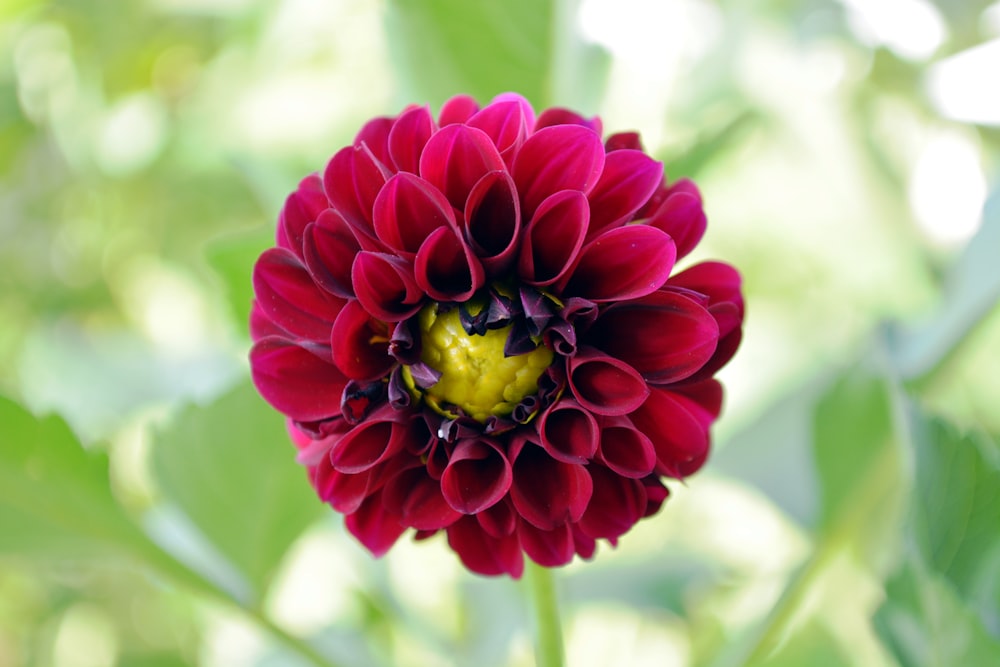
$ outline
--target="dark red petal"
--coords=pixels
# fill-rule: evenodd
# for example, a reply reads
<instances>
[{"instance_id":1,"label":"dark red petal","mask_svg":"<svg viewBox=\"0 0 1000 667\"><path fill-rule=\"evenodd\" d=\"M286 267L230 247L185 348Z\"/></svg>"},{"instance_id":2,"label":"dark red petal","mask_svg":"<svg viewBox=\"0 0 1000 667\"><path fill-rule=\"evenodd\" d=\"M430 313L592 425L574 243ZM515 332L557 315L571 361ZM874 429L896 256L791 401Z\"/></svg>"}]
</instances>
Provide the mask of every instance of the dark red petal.
<instances>
[{"instance_id":1,"label":"dark red petal","mask_svg":"<svg viewBox=\"0 0 1000 667\"><path fill-rule=\"evenodd\" d=\"M689 473L691 464L700 464L707 455L709 444L708 428L694 402L668 390L653 387L649 397L641 407L631 414L630 418L637 428L652 441L657 457L657 472L679 478Z\"/></svg>"},{"instance_id":2,"label":"dark red petal","mask_svg":"<svg viewBox=\"0 0 1000 667\"><path fill-rule=\"evenodd\" d=\"M512 166L512 174L521 197L523 215L530 217L543 200L555 193L564 190L577 190L587 194L593 189L599 178L605 163L605 154L599 135L586 127L575 125L561 125L542 129L528 138L517 153Z\"/></svg>"},{"instance_id":3,"label":"dark red petal","mask_svg":"<svg viewBox=\"0 0 1000 667\"><path fill-rule=\"evenodd\" d=\"M584 347L568 362L569 382L574 397L585 408L596 414L612 416L628 414L637 408L646 400L650 390L646 383L637 371L626 363L591 348Z\"/></svg>"},{"instance_id":4,"label":"dark red petal","mask_svg":"<svg viewBox=\"0 0 1000 667\"><path fill-rule=\"evenodd\" d=\"M630 220L649 198L663 179L663 165L641 151L635 150L618 150L607 154L603 171L595 187L588 197L591 211L588 239L596 237L605 230L620 226Z\"/></svg>"},{"instance_id":5,"label":"dark red petal","mask_svg":"<svg viewBox=\"0 0 1000 667\"><path fill-rule=\"evenodd\" d=\"M336 510L344 514L349 514L356 511L367 497L376 489L373 480L379 473L379 469L372 469L356 474L344 473L336 470L326 456L320 461L314 469L313 483L321 500L328 503Z\"/></svg>"},{"instance_id":6,"label":"dark red petal","mask_svg":"<svg viewBox=\"0 0 1000 667\"><path fill-rule=\"evenodd\" d=\"M647 381L661 383L676 382L693 375L713 356L719 339L719 330L716 321L704 307L681 294L665 291L658 291L636 300L612 305L602 313L587 335L587 341L638 370Z\"/></svg>"},{"instance_id":7,"label":"dark red petal","mask_svg":"<svg viewBox=\"0 0 1000 667\"><path fill-rule=\"evenodd\" d=\"M407 424L392 420L400 418L394 409L388 406L383 406L363 422L355 426L335 441L330 451L330 461L334 468L343 473L358 473L367 470L399 453L408 443L412 432Z\"/></svg>"},{"instance_id":8,"label":"dark red petal","mask_svg":"<svg viewBox=\"0 0 1000 667\"><path fill-rule=\"evenodd\" d=\"M478 111L479 107L475 99L467 95L458 95L451 98L444 103L439 114L439 125L442 127L456 123L464 123Z\"/></svg>"},{"instance_id":9,"label":"dark red petal","mask_svg":"<svg viewBox=\"0 0 1000 667\"><path fill-rule=\"evenodd\" d=\"M390 478L382 492L383 503L391 512L400 516L403 524L418 530L435 530L447 527L460 518L461 514L448 505L441 491L441 484L429 476L424 465L418 465L399 472Z\"/></svg>"},{"instance_id":10,"label":"dark red petal","mask_svg":"<svg viewBox=\"0 0 1000 667\"><path fill-rule=\"evenodd\" d=\"M530 105L524 98L518 97L492 102L469 119L467 124L483 131L489 136L505 161L509 159L529 134L534 120Z\"/></svg>"},{"instance_id":11,"label":"dark red petal","mask_svg":"<svg viewBox=\"0 0 1000 667\"><path fill-rule=\"evenodd\" d=\"M598 457L601 462L618 475L631 478L641 478L651 473L656 463L656 454L654 446L647 436L638 430L626 416L606 418L602 426Z\"/></svg>"},{"instance_id":12,"label":"dark red petal","mask_svg":"<svg viewBox=\"0 0 1000 667\"><path fill-rule=\"evenodd\" d=\"M643 151L644 150L638 133L634 132L623 132L610 135L605 141L605 148L608 153L619 150L628 149Z\"/></svg>"},{"instance_id":13,"label":"dark red petal","mask_svg":"<svg viewBox=\"0 0 1000 667\"><path fill-rule=\"evenodd\" d=\"M303 257L310 274L317 285L329 292L343 298L354 297L353 287L351 283L351 270L354 257L361 249L353 228L339 212L329 209L321 214L315 223L306 228L303 240Z\"/></svg>"},{"instance_id":14,"label":"dark red petal","mask_svg":"<svg viewBox=\"0 0 1000 667\"><path fill-rule=\"evenodd\" d=\"M663 483L659 477L652 475L641 480L645 488L647 497L647 502L644 517L652 516L659 510L670 494L669 490Z\"/></svg>"},{"instance_id":15,"label":"dark red petal","mask_svg":"<svg viewBox=\"0 0 1000 667\"><path fill-rule=\"evenodd\" d=\"M465 242L456 228L448 227L439 227L427 237L417 253L414 265L414 275L417 285L433 299L440 301L466 301L485 284L484 269L472 250Z\"/></svg>"},{"instance_id":16,"label":"dark red petal","mask_svg":"<svg viewBox=\"0 0 1000 667\"><path fill-rule=\"evenodd\" d=\"M298 421L316 421L340 414L341 395L348 381L332 363L325 362L315 354L292 342L277 336L260 339L252 348L249 354L253 381L261 395L280 412Z\"/></svg>"},{"instance_id":17,"label":"dark red petal","mask_svg":"<svg viewBox=\"0 0 1000 667\"><path fill-rule=\"evenodd\" d=\"M596 541L581 530L578 524L571 524L575 551L582 559L589 560L592 558L596 550Z\"/></svg>"},{"instance_id":18,"label":"dark red petal","mask_svg":"<svg viewBox=\"0 0 1000 667\"><path fill-rule=\"evenodd\" d=\"M517 517L509 499L504 499L479 512L475 515L484 531L493 537L498 539L512 534L516 527Z\"/></svg>"},{"instance_id":19,"label":"dark red petal","mask_svg":"<svg viewBox=\"0 0 1000 667\"><path fill-rule=\"evenodd\" d=\"M560 108L550 108L543 111L537 118L534 129L536 132L544 128L561 125L579 125L587 128L593 131L596 135L601 136L603 127L601 121L597 116L587 120L581 115L568 109Z\"/></svg>"},{"instance_id":20,"label":"dark red petal","mask_svg":"<svg viewBox=\"0 0 1000 667\"><path fill-rule=\"evenodd\" d=\"M591 497L592 483L585 466L558 461L550 456L539 446L525 445L513 465L513 482L510 488L510 496L515 508L522 518L543 530L551 530L570 522L579 521Z\"/></svg>"},{"instance_id":21,"label":"dark red petal","mask_svg":"<svg viewBox=\"0 0 1000 667\"><path fill-rule=\"evenodd\" d=\"M541 415L539 419L538 430L542 446L551 457L569 463L585 463L594 456L598 445L600 430L594 415L572 399L564 398Z\"/></svg>"},{"instance_id":22,"label":"dark red petal","mask_svg":"<svg viewBox=\"0 0 1000 667\"><path fill-rule=\"evenodd\" d=\"M270 320L287 332L300 338L326 342L331 325L343 303L341 299L325 294L315 284L306 268L292 252L283 248L269 248L258 258L253 271L253 285L259 307Z\"/></svg>"},{"instance_id":23,"label":"dark red petal","mask_svg":"<svg viewBox=\"0 0 1000 667\"><path fill-rule=\"evenodd\" d=\"M347 516L345 520L345 524L349 531L376 557L384 556L406 529L402 524L399 517L385 510L379 493L368 497L357 511Z\"/></svg>"},{"instance_id":24,"label":"dark red petal","mask_svg":"<svg viewBox=\"0 0 1000 667\"><path fill-rule=\"evenodd\" d=\"M496 171L488 173L473 186L465 206L465 218L469 243L482 263L488 276L496 276L506 271L516 258L521 227L520 205L513 181L507 171Z\"/></svg>"},{"instance_id":25,"label":"dark red petal","mask_svg":"<svg viewBox=\"0 0 1000 667\"><path fill-rule=\"evenodd\" d=\"M420 155L425 145L436 129L434 121L428 108L424 107L413 107L403 112L394 123L388 135L388 152L391 160L397 170L414 173L418 172Z\"/></svg>"},{"instance_id":26,"label":"dark red petal","mask_svg":"<svg viewBox=\"0 0 1000 667\"><path fill-rule=\"evenodd\" d=\"M510 463L502 452L491 442L483 439L459 441L441 478L441 489L444 497L453 509L466 514L475 514L497 503L507 492L511 485L512 475Z\"/></svg>"},{"instance_id":27,"label":"dark red petal","mask_svg":"<svg viewBox=\"0 0 1000 667\"><path fill-rule=\"evenodd\" d=\"M350 379L361 381L369 381L384 377L389 373L396 362L388 353L388 336L384 325L375 320L357 300L350 300L341 311L333 327L330 340L333 360L338 369Z\"/></svg>"},{"instance_id":28,"label":"dark red petal","mask_svg":"<svg viewBox=\"0 0 1000 667\"><path fill-rule=\"evenodd\" d=\"M452 207L442 193L427 181L411 173L399 173L390 178L380 192L374 203L373 221L375 233L381 241L407 259L412 259L423 242L436 228L443 226L455 226L456 222Z\"/></svg>"},{"instance_id":29,"label":"dark red petal","mask_svg":"<svg viewBox=\"0 0 1000 667\"><path fill-rule=\"evenodd\" d=\"M268 336L287 336L288 333L273 323L267 316L256 299L252 302L249 320L249 327L252 341L257 341Z\"/></svg>"},{"instance_id":30,"label":"dark red petal","mask_svg":"<svg viewBox=\"0 0 1000 667\"><path fill-rule=\"evenodd\" d=\"M518 275L526 283L537 286L546 286L555 283L568 274L583 244L589 222L589 207L585 195L579 191L565 190L548 197L538 207L532 219L526 227L518 261Z\"/></svg>"},{"instance_id":31,"label":"dark red petal","mask_svg":"<svg viewBox=\"0 0 1000 667\"><path fill-rule=\"evenodd\" d=\"M674 393L682 395L697 404L697 408L689 406L690 412L700 420L703 425L707 428L718 418L721 412L723 400L723 388L720 382L714 379L709 379L694 383L686 383L670 388Z\"/></svg>"},{"instance_id":32,"label":"dark red petal","mask_svg":"<svg viewBox=\"0 0 1000 667\"><path fill-rule=\"evenodd\" d=\"M352 268L352 282L359 301L374 317L386 322L395 322L403 320L417 312L422 305L423 293L412 274L412 269L406 262L392 255L363 251L356 256Z\"/></svg>"},{"instance_id":33,"label":"dark red petal","mask_svg":"<svg viewBox=\"0 0 1000 667\"><path fill-rule=\"evenodd\" d=\"M299 184L297 190L288 196L280 214L276 231L276 241L278 246L290 250L296 254L301 256L302 242L302 235L307 225L316 220L318 215L330 205L323 190L322 181L318 174L311 174L303 179Z\"/></svg>"},{"instance_id":34,"label":"dark red petal","mask_svg":"<svg viewBox=\"0 0 1000 667\"><path fill-rule=\"evenodd\" d=\"M612 540L617 538L629 531L639 519L643 517L647 503L645 488L639 480L622 477L607 468L595 465L588 468L593 480L594 489L592 499L578 525L584 533L596 539L602 538Z\"/></svg>"},{"instance_id":35,"label":"dark red petal","mask_svg":"<svg viewBox=\"0 0 1000 667\"><path fill-rule=\"evenodd\" d=\"M550 530L540 529L526 521L521 520L518 527L518 534L521 545L527 555L535 562L545 567L556 567L564 565L571 561L575 553L575 546L571 524L560 525Z\"/></svg>"},{"instance_id":36,"label":"dark red petal","mask_svg":"<svg viewBox=\"0 0 1000 667\"><path fill-rule=\"evenodd\" d=\"M673 276L667 281L667 286L688 289L708 296L710 305L725 302L730 302L736 305L742 318L743 300L741 290L742 279L739 273L730 265L725 263L709 261L696 264Z\"/></svg>"},{"instance_id":37,"label":"dark red petal","mask_svg":"<svg viewBox=\"0 0 1000 667\"><path fill-rule=\"evenodd\" d=\"M444 193L454 207L462 211L472 187L488 172L505 169L505 165L496 147L488 135L482 131L465 125L449 125L436 132L426 144L420 159L420 175Z\"/></svg>"},{"instance_id":38,"label":"dark red petal","mask_svg":"<svg viewBox=\"0 0 1000 667\"><path fill-rule=\"evenodd\" d=\"M688 192L678 191L668 196L647 222L651 226L660 229L670 235L676 243L678 259L686 256L698 243L704 235L707 224L707 220L699 197Z\"/></svg>"},{"instance_id":39,"label":"dark red petal","mask_svg":"<svg viewBox=\"0 0 1000 667\"><path fill-rule=\"evenodd\" d=\"M673 267L675 259L675 247L671 238L660 230L642 225L631 225L607 231L585 246L580 253L580 258L564 291L597 302L620 301L638 298L657 290L665 283Z\"/></svg>"},{"instance_id":40,"label":"dark red petal","mask_svg":"<svg viewBox=\"0 0 1000 667\"><path fill-rule=\"evenodd\" d=\"M523 557L516 533L503 538L495 538L484 531L473 516L466 516L447 527L448 543L459 556L463 564L471 571L488 576L507 574L516 579L523 574Z\"/></svg>"}]
</instances>

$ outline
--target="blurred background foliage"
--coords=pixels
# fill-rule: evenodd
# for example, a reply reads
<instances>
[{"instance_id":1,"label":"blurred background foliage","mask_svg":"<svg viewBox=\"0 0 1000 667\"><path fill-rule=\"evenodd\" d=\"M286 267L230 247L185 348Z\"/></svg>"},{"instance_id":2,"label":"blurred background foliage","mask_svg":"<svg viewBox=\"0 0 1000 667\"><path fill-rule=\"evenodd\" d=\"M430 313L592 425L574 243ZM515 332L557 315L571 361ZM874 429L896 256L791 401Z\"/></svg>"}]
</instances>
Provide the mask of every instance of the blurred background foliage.
<instances>
[{"instance_id":1,"label":"blurred background foliage","mask_svg":"<svg viewBox=\"0 0 1000 667\"><path fill-rule=\"evenodd\" d=\"M505 89L522 92L539 108L557 104L601 115L607 131L639 130L671 178L696 177L708 204L710 231L692 261L717 256L738 265L745 277L748 317L744 348L724 374L728 403L709 467L680 486L664 510L589 563L575 563L558 573L570 662L573 666L969 666L1000 663L1000 183L1000 2L938 0L364 0L142 0L1 0L0 15L0 592L0 666L78 667L532 665L530 616L519 584L467 575L440 539L400 545L375 562L345 535L338 519L315 501L276 416L249 387L246 359L251 262L272 241L275 215L300 176L322 167L367 118L466 92L485 102Z\"/></svg>"}]
</instances>

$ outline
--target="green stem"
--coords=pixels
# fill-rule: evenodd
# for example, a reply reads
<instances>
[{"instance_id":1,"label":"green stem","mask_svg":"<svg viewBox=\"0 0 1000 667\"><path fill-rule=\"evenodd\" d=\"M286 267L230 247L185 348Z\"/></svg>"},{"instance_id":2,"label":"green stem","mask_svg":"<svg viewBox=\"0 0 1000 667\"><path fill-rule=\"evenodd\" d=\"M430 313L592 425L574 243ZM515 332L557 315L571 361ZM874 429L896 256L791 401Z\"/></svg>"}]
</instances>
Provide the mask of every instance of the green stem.
<instances>
[{"instance_id":1,"label":"green stem","mask_svg":"<svg viewBox=\"0 0 1000 667\"><path fill-rule=\"evenodd\" d=\"M548 568L537 565L529 560L525 572L535 612L536 645L536 667L564 667L564 655L562 634L558 610L558 604L552 571Z\"/></svg>"}]
</instances>

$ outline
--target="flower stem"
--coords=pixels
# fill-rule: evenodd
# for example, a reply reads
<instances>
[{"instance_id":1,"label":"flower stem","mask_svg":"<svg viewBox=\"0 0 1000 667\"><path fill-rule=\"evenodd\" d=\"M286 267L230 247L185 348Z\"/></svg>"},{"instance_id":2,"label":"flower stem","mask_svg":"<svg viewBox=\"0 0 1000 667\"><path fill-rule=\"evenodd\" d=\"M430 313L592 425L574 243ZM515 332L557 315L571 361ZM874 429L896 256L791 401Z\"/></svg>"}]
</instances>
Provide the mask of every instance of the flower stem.
<instances>
[{"instance_id":1,"label":"flower stem","mask_svg":"<svg viewBox=\"0 0 1000 667\"><path fill-rule=\"evenodd\" d=\"M526 568L526 577L534 607L536 636L535 648L536 654L536 667L563 667L564 663L563 641L553 575L550 569L536 564L528 560Z\"/></svg>"}]
</instances>

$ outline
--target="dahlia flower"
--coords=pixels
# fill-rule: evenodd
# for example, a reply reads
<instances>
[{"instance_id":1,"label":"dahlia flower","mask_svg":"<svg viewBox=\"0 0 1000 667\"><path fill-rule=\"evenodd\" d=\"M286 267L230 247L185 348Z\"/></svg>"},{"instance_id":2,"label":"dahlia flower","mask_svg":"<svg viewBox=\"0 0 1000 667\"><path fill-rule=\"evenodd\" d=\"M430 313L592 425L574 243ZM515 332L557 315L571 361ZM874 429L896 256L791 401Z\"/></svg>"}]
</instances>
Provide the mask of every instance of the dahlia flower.
<instances>
[{"instance_id":1,"label":"dahlia flower","mask_svg":"<svg viewBox=\"0 0 1000 667\"><path fill-rule=\"evenodd\" d=\"M592 558L598 539L613 544L638 521L657 512L669 494L663 479L681 479L700 469L710 449L710 426L720 413L723 389L713 375L734 353L741 337L743 306L738 273L727 264L706 261L674 274L675 262L692 250L704 233L706 221L698 189L687 179L668 184L661 164L645 153L635 133L613 134L603 141L601 122L560 108L535 113L525 98L505 93L482 108L466 95L448 100L436 120L426 107L410 106L395 118L375 118L318 173L306 177L283 205L275 242L254 265L250 361L254 383L263 397L287 418L289 431L318 496L346 517L346 528L377 557L385 553L410 528L419 540L441 531L466 567L479 574L521 576L525 555L542 566L561 566L576 556Z\"/></svg>"}]
</instances>

